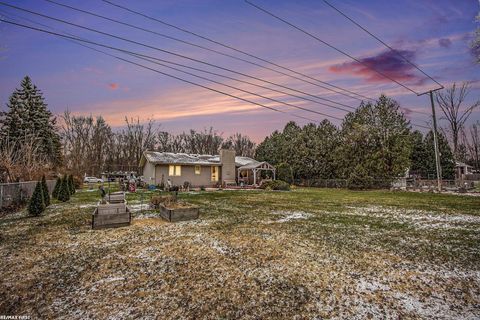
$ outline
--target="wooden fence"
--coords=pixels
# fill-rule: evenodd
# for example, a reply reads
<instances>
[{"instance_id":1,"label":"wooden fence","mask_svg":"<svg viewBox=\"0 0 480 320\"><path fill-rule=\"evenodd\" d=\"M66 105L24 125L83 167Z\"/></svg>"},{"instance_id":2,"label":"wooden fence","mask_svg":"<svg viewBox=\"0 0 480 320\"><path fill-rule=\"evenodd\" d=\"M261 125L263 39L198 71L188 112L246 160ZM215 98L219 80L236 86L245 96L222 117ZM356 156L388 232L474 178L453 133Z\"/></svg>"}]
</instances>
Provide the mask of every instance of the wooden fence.
<instances>
[{"instance_id":1,"label":"wooden fence","mask_svg":"<svg viewBox=\"0 0 480 320\"><path fill-rule=\"evenodd\" d=\"M0 208L7 207L16 203L20 203L29 199L32 195L34 191L37 181L27 181L29 182L8 183L0 184ZM47 185L50 193L52 192L56 182L56 180L47 180Z\"/></svg>"}]
</instances>

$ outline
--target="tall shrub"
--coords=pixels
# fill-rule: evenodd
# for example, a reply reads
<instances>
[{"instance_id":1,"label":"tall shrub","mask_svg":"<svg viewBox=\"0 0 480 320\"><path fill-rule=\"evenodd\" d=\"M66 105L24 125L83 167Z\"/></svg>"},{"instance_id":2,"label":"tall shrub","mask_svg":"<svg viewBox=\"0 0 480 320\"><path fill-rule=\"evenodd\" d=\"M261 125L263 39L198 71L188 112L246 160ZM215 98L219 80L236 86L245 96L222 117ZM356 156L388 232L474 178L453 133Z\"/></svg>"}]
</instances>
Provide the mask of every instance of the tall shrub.
<instances>
[{"instance_id":1,"label":"tall shrub","mask_svg":"<svg viewBox=\"0 0 480 320\"><path fill-rule=\"evenodd\" d=\"M58 177L53 191L52 193L52 197L56 199L58 198L60 187L61 189L62 179L59 177Z\"/></svg>"},{"instance_id":2,"label":"tall shrub","mask_svg":"<svg viewBox=\"0 0 480 320\"><path fill-rule=\"evenodd\" d=\"M50 196L47 183L46 182L46 178L43 174L41 182L43 194L45 207L48 207L50 204Z\"/></svg>"},{"instance_id":3,"label":"tall shrub","mask_svg":"<svg viewBox=\"0 0 480 320\"><path fill-rule=\"evenodd\" d=\"M58 200L64 202L68 201L70 198L70 192L68 183L68 179L66 175L65 175L62 180L61 185L58 196Z\"/></svg>"},{"instance_id":4,"label":"tall shrub","mask_svg":"<svg viewBox=\"0 0 480 320\"><path fill-rule=\"evenodd\" d=\"M294 179L293 178L293 173L292 169L290 165L286 163L280 163L276 168L276 172L277 178L278 180L282 180L288 183L288 184L292 184Z\"/></svg>"},{"instance_id":5,"label":"tall shrub","mask_svg":"<svg viewBox=\"0 0 480 320\"><path fill-rule=\"evenodd\" d=\"M41 182L37 182L36 186L29 203L28 210L29 214L32 215L37 216L41 214L44 211L45 207L43 191L42 183Z\"/></svg>"},{"instance_id":6,"label":"tall shrub","mask_svg":"<svg viewBox=\"0 0 480 320\"><path fill-rule=\"evenodd\" d=\"M73 175L72 174L68 176L68 185L70 194L72 195L76 192L75 187Z\"/></svg>"}]
</instances>

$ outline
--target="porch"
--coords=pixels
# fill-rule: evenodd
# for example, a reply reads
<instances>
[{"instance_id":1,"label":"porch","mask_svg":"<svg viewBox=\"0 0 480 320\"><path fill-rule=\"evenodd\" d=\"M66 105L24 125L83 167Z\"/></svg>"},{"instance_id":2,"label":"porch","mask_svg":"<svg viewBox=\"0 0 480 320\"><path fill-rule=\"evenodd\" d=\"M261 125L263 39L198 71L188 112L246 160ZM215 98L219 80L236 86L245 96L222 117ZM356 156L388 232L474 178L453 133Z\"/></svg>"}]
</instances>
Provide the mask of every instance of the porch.
<instances>
[{"instance_id":1,"label":"porch","mask_svg":"<svg viewBox=\"0 0 480 320\"><path fill-rule=\"evenodd\" d=\"M242 166L237 169L237 182L239 186L256 186L260 184L262 180L268 179L266 180L276 179L276 168L267 162L257 162ZM262 177L262 172L266 172L266 178Z\"/></svg>"}]
</instances>

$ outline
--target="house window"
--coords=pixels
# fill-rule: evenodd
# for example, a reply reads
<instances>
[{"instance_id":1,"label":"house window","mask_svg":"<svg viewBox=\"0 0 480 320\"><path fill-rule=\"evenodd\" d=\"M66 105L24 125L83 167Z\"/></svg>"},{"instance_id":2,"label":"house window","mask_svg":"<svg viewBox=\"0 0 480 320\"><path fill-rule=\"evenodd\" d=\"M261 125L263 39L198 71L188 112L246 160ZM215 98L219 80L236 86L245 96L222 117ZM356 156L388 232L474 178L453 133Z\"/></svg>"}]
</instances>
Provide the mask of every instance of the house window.
<instances>
[{"instance_id":1,"label":"house window","mask_svg":"<svg viewBox=\"0 0 480 320\"><path fill-rule=\"evenodd\" d=\"M218 182L219 176L218 178L218 174L219 168L216 166L212 166L211 169L211 181L214 182Z\"/></svg>"},{"instance_id":2,"label":"house window","mask_svg":"<svg viewBox=\"0 0 480 320\"><path fill-rule=\"evenodd\" d=\"M181 166L179 165L169 165L169 176L181 176Z\"/></svg>"},{"instance_id":3,"label":"house window","mask_svg":"<svg viewBox=\"0 0 480 320\"><path fill-rule=\"evenodd\" d=\"M200 175L201 173L201 166L199 165L195 165L195 173L196 175Z\"/></svg>"}]
</instances>

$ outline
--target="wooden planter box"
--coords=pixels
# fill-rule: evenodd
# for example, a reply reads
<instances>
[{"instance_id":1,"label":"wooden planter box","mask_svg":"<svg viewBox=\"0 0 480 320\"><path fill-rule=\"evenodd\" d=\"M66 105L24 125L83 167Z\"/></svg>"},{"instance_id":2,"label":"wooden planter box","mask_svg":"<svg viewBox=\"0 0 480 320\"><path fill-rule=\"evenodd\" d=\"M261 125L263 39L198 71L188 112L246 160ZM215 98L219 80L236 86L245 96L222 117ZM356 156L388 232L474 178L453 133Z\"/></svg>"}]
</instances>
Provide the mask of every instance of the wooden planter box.
<instances>
[{"instance_id":1,"label":"wooden planter box","mask_svg":"<svg viewBox=\"0 0 480 320\"><path fill-rule=\"evenodd\" d=\"M126 226L130 225L131 221L131 213L125 202L123 203L103 204L99 204L92 215L92 229L112 228L117 227Z\"/></svg>"},{"instance_id":2,"label":"wooden planter box","mask_svg":"<svg viewBox=\"0 0 480 320\"><path fill-rule=\"evenodd\" d=\"M160 205L160 216L166 220L170 222L184 221L189 220L197 219L199 216L199 208L197 207L172 208L165 207L164 205Z\"/></svg>"},{"instance_id":3,"label":"wooden planter box","mask_svg":"<svg viewBox=\"0 0 480 320\"><path fill-rule=\"evenodd\" d=\"M125 193L123 192L116 192L114 193L108 194L105 196L105 200L106 200L111 204L117 203L121 203L125 202Z\"/></svg>"}]
</instances>

